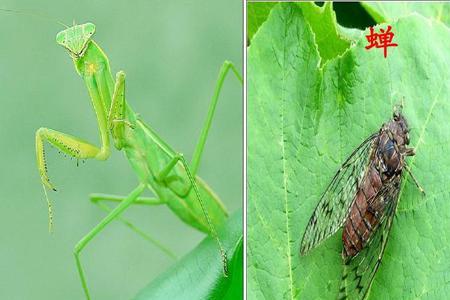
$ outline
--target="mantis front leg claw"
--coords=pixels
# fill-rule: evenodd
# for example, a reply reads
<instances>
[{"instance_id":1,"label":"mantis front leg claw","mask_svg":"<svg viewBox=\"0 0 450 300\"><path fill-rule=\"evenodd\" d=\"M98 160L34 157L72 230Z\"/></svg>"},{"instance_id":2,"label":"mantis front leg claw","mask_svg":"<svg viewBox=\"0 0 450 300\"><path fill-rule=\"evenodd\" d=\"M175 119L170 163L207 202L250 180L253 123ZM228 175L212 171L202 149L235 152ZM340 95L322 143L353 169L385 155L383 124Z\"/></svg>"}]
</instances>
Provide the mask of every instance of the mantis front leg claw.
<instances>
[{"instance_id":1,"label":"mantis front leg claw","mask_svg":"<svg viewBox=\"0 0 450 300\"><path fill-rule=\"evenodd\" d=\"M77 159L95 158L101 160L105 160L109 155L109 147L105 147L99 148L78 138L47 128L39 128L36 133L36 153L39 173L44 186L52 190L56 191L56 189L50 182L47 171L47 165L45 157L44 141L46 141L63 153L71 156Z\"/></svg>"}]
</instances>

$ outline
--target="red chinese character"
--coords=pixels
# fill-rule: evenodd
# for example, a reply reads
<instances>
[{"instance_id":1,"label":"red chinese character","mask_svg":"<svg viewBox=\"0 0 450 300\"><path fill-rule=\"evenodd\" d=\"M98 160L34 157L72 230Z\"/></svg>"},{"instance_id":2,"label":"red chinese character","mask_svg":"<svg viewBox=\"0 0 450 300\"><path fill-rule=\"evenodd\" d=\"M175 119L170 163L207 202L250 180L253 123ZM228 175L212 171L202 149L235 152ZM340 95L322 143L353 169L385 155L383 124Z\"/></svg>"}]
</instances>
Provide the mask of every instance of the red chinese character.
<instances>
[{"instance_id":1,"label":"red chinese character","mask_svg":"<svg viewBox=\"0 0 450 300\"><path fill-rule=\"evenodd\" d=\"M380 48L384 48L384 56L386 59L387 55L387 47L391 47L389 46L395 47L399 45L395 43L391 43L394 36L394 35L395 34L390 31L392 27L388 25L386 32L385 30L380 28L381 33L374 33L374 31L373 27L370 27L370 34L365 36L367 40L370 44L364 48L368 49L366 50L373 48L373 47Z\"/></svg>"}]
</instances>

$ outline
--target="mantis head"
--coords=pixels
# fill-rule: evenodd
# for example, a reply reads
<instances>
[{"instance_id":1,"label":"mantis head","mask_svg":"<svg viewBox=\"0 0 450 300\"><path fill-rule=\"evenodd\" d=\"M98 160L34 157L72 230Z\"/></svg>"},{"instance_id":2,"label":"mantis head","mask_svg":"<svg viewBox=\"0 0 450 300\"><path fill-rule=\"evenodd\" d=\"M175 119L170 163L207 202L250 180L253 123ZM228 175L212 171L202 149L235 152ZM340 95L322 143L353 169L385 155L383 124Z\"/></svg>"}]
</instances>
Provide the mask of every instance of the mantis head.
<instances>
[{"instance_id":1,"label":"mantis head","mask_svg":"<svg viewBox=\"0 0 450 300\"><path fill-rule=\"evenodd\" d=\"M76 25L66 29L58 33L56 37L56 42L60 45L67 49L72 56L76 58L81 58L83 55L90 41L92 36L95 32L95 25L91 23L84 23L86 24Z\"/></svg>"}]
</instances>

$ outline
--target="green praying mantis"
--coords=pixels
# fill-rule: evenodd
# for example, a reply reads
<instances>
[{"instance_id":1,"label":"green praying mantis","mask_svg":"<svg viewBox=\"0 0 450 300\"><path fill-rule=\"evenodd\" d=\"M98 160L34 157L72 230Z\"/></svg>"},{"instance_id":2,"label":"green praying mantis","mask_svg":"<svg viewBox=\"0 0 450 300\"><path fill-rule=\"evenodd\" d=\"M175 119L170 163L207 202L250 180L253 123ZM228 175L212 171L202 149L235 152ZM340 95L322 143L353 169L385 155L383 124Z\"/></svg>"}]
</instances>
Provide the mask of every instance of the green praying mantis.
<instances>
[{"instance_id":1,"label":"green praying mantis","mask_svg":"<svg viewBox=\"0 0 450 300\"><path fill-rule=\"evenodd\" d=\"M104 52L92 38L95 32L95 25L91 23L75 25L58 33L56 39L57 43L65 48L72 58L76 70L85 83L96 115L102 145L98 147L77 137L47 128L41 128L36 131L36 152L38 169L49 207L49 225L51 229L52 219L51 206L47 196L47 189L56 190L48 177L45 155L44 142L47 142L62 152L76 159L86 159L107 160L111 152L111 138L115 148L124 152L139 181L138 186L126 196L120 196L97 194L91 196L91 201L108 211L108 215L75 245L74 252L77 269L86 298L91 299L85 275L80 259L80 254L89 242L113 220L121 220L138 233L145 235L129 222L121 218L121 214L132 205L166 205L185 223L212 236L216 240L222 260L224 276L227 276L227 256L215 229L223 223L227 216L226 209L219 198L197 174L202 154L215 112L221 89L228 73L233 73L242 85L243 80L235 66L227 60L221 67L204 126L194 152L192 161L188 164L182 154L175 151L133 112L125 99L125 73L121 71L117 72L115 81L112 76L108 59ZM112 209L102 204L105 200L119 203ZM150 190L155 197L141 197L144 190Z\"/></svg>"}]
</instances>

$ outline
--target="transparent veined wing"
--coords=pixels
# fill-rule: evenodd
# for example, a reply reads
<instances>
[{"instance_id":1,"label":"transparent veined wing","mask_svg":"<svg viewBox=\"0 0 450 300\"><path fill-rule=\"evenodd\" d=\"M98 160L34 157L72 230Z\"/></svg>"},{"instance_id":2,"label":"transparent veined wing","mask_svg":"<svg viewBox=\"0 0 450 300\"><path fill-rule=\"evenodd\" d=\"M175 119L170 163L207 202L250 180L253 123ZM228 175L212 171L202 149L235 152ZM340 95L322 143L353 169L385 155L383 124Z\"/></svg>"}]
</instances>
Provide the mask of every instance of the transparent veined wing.
<instances>
[{"instance_id":1,"label":"transparent veined wing","mask_svg":"<svg viewBox=\"0 0 450 300\"><path fill-rule=\"evenodd\" d=\"M398 199L400 187L401 177L399 176L385 187L377 196L384 197L383 203L386 203L383 214L381 214L381 219L377 229L373 234L365 247L354 257L344 262L344 266L339 293L338 299L349 299L353 300L364 299L368 292L374 277L381 263L382 258L386 245L398 202Z\"/></svg>"},{"instance_id":2,"label":"transparent veined wing","mask_svg":"<svg viewBox=\"0 0 450 300\"><path fill-rule=\"evenodd\" d=\"M370 155L372 147L378 136L378 132L370 136L353 151L335 175L322 196L309 221L301 243L300 252L303 256L310 250L314 248L321 242L336 232L343 224L348 213L350 205L354 199L359 184L363 178L370 159Z\"/></svg>"}]
</instances>

